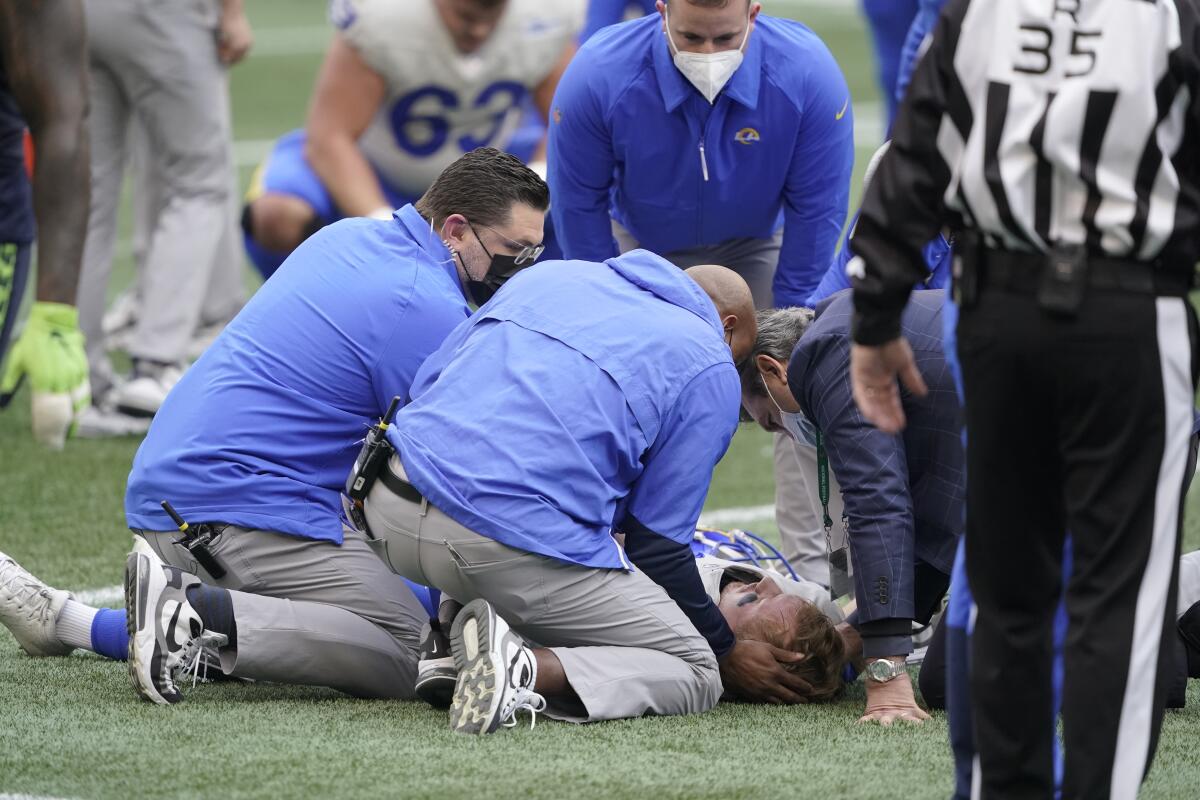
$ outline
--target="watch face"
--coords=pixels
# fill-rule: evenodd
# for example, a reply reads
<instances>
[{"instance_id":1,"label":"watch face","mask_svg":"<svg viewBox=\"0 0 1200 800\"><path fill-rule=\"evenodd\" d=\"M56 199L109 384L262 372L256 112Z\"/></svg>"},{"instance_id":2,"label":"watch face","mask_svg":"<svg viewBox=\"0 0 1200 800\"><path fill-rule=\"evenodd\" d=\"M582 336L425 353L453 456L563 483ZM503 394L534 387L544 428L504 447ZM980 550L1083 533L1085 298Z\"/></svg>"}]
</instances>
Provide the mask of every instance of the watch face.
<instances>
[{"instance_id":1,"label":"watch face","mask_svg":"<svg viewBox=\"0 0 1200 800\"><path fill-rule=\"evenodd\" d=\"M872 662L868 665L867 670L869 677L878 682L885 682L894 678L897 672L894 662L886 659L881 659Z\"/></svg>"}]
</instances>

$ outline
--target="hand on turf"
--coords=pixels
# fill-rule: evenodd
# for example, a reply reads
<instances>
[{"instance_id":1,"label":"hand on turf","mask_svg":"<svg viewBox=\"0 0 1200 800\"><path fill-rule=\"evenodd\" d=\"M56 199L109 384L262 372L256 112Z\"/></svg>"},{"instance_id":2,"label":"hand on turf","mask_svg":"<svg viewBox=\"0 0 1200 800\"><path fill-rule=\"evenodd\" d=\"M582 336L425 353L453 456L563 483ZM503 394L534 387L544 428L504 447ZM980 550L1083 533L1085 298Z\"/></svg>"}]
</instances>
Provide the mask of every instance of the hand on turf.
<instances>
[{"instance_id":1,"label":"hand on turf","mask_svg":"<svg viewBox=\"0 0 1200 800\"><path fill-rule=\"evenodd\" d=\"M33 306L26 327L11 349L0 384L0 407L5 406L22 382L28 377L33 392L34 432L40 442L60 448L74 417L90 400L87 360L84 349L84 338L79 329L77 310L71 305L36 301Z\"/></svg>"},{"instance_id":2,"label":"hand on turf","mask_svg":"<svg viewBox=\"0 0 1200 800\"><path fill-rule=\"evenodd\" d=\"M781 649L764 642L740 639L720 663L721 676L725 688L741 699L776 704L795 704L807 702L807 697L811 692L811 685L802 678L786 670L783 665L800 662L806 657L802 654Z\"/></svg>"},{"instance_id":3,"label":"hand on turf","mask_svg":"<svg viewBox=\"0 0 1200 800\"><path fill-rule=\"evenodd\" d=\"M253 35L251 27L244 11L239 10L235 12L229 12L222 15L217 33L218 56L223 65L230 66L239 62L246 56L253 44Z\"/></svg>"},{"instance_id":4,"label":"hand on turf","mask_svg":"<svg viewBox=\"0 0 1200 800\"><path fill-rule=\"evenodd\" d=\"M904 720L918 724L929 718L929 714L918 706L914 697L911 680L906 673L882 684L867 678L867 706L865 714L860 718L859 723L877 722L884 726L891 726L895 720Z\"/></svg>"},{"instance_id":5,"label":"hand on turf","mask_svg":"<svg viewBox=\"0 0 1200 800\"><path fill-rule=\"evenodd\" d=\"M912 350L906 339L901 337L879 346L852 345L850 369L854 399L864 418L885 433L894 434L903 430L906 422L901 402L897 378L914 394L920 397L926 396L928 390L916 365Z\"/></svg>"}]
</instances>

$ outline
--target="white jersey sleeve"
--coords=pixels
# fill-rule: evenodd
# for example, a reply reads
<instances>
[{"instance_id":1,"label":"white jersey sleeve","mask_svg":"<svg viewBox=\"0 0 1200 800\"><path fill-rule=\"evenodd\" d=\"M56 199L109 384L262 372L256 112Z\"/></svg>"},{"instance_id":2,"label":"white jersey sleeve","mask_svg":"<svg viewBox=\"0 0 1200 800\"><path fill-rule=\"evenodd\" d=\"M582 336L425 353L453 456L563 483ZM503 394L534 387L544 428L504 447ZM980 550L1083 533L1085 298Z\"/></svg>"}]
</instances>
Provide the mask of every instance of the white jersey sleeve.
<instances>
[{"instance_id":1,"label":"white jersey sleeve","mask_svg":"<svg viewBox=\"0 0 1200 800\"><path fill-rule=\"evenodd\" d=\"M441 171L465 152L486 145L508 150L520 125L524 106L531 92L549 76L566 49L573 46L583 23L586 0L510 0L493 34L476 53L459 53L431 0L333 0L330 17L342 36L386 82L386 100L358 143L370 163L394 192L414 198L422 194Z\"/></svg>"}]
</instances>

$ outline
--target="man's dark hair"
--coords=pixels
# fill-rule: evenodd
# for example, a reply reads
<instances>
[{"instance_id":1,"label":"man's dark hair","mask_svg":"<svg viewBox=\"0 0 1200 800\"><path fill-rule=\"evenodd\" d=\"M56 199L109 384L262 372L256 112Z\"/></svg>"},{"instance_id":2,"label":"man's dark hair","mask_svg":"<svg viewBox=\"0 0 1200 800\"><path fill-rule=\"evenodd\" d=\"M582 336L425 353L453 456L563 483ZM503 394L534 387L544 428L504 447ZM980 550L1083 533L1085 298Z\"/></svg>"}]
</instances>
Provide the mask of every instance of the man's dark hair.
<instances>
[{"instance_id":1,"label":"man's dark hair","mask_svg":"<svg viewBox=\"0 0 1200 800\"><path fill-rule=\"evenodd\" d=\"M516 157L492 148L479 148L469 152L445 168L415 205L421 216L439 226L452 214L460 214L475 224L489 226L501 225L510 221L512 205L522 203L544 212L549 207L549 190L545 182Z\"/></svg>"}]
</instances>

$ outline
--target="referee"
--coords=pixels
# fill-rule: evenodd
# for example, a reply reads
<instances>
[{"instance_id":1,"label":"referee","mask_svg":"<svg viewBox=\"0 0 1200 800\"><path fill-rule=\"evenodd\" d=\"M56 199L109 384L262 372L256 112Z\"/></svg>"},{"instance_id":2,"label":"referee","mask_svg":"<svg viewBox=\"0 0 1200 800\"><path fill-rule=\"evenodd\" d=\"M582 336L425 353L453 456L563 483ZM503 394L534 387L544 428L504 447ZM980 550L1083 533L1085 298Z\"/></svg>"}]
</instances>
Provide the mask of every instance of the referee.
<instances>
[{"instance_id":1,"label":"referee","mask_svg":"<svg viewBox=\"0 0 1200 800\"><path fill-rule=\"evenodd\" d=\"M968 434L967 569L978 612L973 641L971 691L978 751L977 797L1052 798L1054 718L1051 687L1052 632L1065 534L1073 538L1074 570L1065 590L1070 626L1065 651L1063 798L1134 797L1151 761L1160 728L1170 653L1159 646L1173 621L1183 485L1196 377L1196 317L1185 296L1192 280L1200 215L1200 10L1186 0L952 0L945 6L897 120L893 145L868 190L853 246L866 265L855 281L853 388L862 413L887 432L904 426L896 377L918 395L926 390L898 324L911 288L926 272L920 248L946 223L959 235L956 293L962 307L958 330Z\"/></svg>"}]
</instances>

